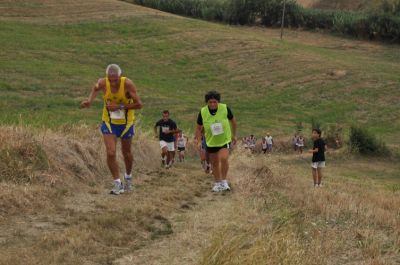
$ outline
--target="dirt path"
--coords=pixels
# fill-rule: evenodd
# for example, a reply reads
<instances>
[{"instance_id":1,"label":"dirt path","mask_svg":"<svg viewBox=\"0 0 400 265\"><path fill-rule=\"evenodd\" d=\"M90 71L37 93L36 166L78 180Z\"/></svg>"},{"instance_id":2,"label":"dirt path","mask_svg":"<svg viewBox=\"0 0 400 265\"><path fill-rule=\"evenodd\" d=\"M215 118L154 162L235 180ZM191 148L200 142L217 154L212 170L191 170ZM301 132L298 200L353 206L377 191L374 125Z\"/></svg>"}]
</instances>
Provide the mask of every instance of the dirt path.
<instances>
[{"instance_id":1,"label":"dirt path","mask_svg":"<svg viewBox=\"0 0 400 265\"><path fill-rule=\"evenodd\" d=\"M181 211L172 213L169 219L171 221L174 234L155 241L141 249L116 260L115 264L121 265L142 264L149 264L156 265L167 264L171 265L176 264L197 264L201 256L201 251L205 249L208 245L213 233L224 226L225 223L229 222L230 214L237 203L237 198L234 193L216 194L209 192L204 197L198 198L190 205L185 205Z\"/></svg>"}]
</instances>

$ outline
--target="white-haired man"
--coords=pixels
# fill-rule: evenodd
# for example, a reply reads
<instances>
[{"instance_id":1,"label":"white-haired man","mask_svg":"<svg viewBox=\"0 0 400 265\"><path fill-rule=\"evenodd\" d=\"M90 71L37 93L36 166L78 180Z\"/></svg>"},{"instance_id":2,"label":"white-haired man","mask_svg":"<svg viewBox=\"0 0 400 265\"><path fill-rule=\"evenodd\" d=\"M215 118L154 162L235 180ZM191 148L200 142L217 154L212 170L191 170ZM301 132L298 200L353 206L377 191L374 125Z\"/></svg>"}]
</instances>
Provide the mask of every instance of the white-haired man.
<instances>
[{"instance_id":1,"label":"white-haired man","mask_svg":"<svg viewBox=\"0 0 400 265\"><path fill-rule=\"evenodd\" d=\"M104 105L103 109L101 131L102 132L107 154L107 163L115 183L110 193L117 195L127 190L132 190L132 173L133 157L131 149L132 138L134 135L134 125L135 117L134 110L143 108L140 98L137 93L134 83L128 78L121 76L122 72L120 67L115 64L109 64L106 69L106 78L100 78L96 84L92 89L88 98L80 103L80 108L88 108L97 96L99 92L103 92ZM125 178L125 186L121 181L119 174L119 169L116 157L116 144L119 137L121 140L121 147L126 169Z\"/></svg>"}]
</instances>

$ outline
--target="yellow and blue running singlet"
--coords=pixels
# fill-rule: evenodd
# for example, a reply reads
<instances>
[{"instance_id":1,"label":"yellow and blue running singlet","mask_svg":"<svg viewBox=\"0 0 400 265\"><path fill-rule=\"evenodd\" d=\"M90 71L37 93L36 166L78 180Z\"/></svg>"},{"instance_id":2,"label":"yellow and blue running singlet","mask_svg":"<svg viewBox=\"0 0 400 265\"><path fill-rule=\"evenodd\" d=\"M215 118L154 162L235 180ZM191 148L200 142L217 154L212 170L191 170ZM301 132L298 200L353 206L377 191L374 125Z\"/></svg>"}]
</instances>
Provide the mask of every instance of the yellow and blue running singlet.
<instances>
[{"instance_id":1,"label":"yellow and blue running singlet","mask_svg":"<svg viewBox=\"0 0 400 265\"><path fill-rule=\"evenodd\" d=\"M102 118L101 132L104 134L113 134L122 139L126 139L130 138L134 136L134 123L135 117L133 109L121 109L114 111L108 111L106 105L111 102L119 105L123 104L124 105L133 103L133 99L127 98L125 90L125 83L126 77L120 77L120 87L116 93L112 93L110 82L106 76L106 90L103 98L104 104Z\"/></svg>"}]
</instances>

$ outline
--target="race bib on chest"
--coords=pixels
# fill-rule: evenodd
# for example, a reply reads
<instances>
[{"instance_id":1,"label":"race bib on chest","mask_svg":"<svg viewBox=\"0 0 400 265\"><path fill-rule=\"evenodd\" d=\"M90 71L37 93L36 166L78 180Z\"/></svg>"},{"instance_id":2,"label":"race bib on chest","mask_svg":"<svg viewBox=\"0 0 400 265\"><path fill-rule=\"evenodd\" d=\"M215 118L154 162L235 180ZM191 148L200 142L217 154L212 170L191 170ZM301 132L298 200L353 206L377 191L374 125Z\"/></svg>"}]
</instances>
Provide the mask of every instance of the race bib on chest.
<instances>
[{"instance_id":1,"label":"race bib on chest","mask_svg":"<svg viewBox=\"0 0 400 265\"><path fill-rule=\"evenodd\" d=\"M161 129L162 133L167 134L165 133L169 133L170 129L169 131L169 127L161 127Z\"/></svg>"},{"instance_id":2,"label":"race bib on chest","mask_svg":"<svg viewBox=\"0 0 400 265\"><path fill-rule=\"evenodd\" d=\"M223 128L222 123L214 123L212 124L211 125L211 131L213 136L215 136L223 134L224 132Z\"/></svg>"},{"instance_id":3,"label":"race bib on chest","mask_svg":"<svg viewBox=\"0 0 400 265\"><path fill-rule=\"evenodd\" d=\"M111 119L125 119L125 110L116 110L118 111L114 111L110 112L110 115Z\"/></svg>"}]
</instances>

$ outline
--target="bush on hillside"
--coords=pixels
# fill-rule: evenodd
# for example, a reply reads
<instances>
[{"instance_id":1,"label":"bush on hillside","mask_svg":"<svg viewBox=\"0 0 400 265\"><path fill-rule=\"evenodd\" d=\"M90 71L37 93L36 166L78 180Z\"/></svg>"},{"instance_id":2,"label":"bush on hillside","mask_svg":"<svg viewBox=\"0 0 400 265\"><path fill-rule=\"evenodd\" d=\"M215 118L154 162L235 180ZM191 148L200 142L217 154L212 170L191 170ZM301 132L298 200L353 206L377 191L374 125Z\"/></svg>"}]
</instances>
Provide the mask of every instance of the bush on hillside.
<instances>
[{"instance_id":1,"label":"bush on hillside","mask_svg":"<svg viewBox=\"0 0 400 265\"><path fill-rule=\"evenodd\" d=\"M384 142L379 140L365 128L354 126L353 125L350 129L349 143L350 149L354 152L359 153L363 155L386 155L390 153Z\"/></svg>"},{"instance_id":2,"label":"bush on hillside","mask_svg":"<svg viewBox=\"0 0 400 265\"><path fill-rule=\"evenodd\" d=\"M343 126L342 126L338 124L331 124L329 125L328 125L325 131L324 138L326 144L331 148L341 148L343 145Z\"/></svg>"}]
</instances>

